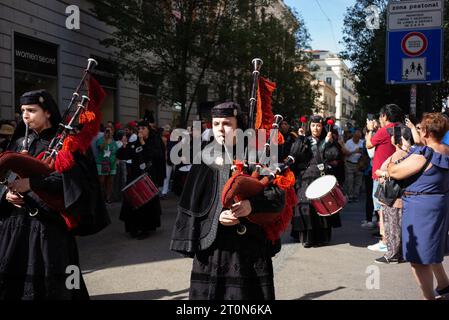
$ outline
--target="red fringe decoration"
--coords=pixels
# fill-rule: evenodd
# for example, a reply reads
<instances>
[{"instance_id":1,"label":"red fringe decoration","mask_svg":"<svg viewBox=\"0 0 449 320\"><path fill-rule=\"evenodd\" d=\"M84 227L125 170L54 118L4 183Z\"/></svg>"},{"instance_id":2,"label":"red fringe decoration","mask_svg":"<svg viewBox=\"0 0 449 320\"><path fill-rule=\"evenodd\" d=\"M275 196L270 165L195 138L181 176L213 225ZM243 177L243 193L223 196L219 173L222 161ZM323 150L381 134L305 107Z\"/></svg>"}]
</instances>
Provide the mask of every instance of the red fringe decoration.
<instances>
[{"instance_id":1,"label":"red fringe decoration","mask_svg":"<svg viewBox=\"0 0 449 320\"><path fill-rule=\"evenodd\" d=\"M80 219L79 220L79 216L77 217L76 217L73 215L66 212L61 212L60 214L64 220L67 227L69 231L72 230L77 227L78 224Z\"/></svg>"},{"instance_id":2,"label":"red fringe decoration","mask_svg":"<svg viewBox=\"0 0 449 320\"><path fill-rule=\"evenodd\" d=\"M75 163L74 161L73 154L78 151L84 153L89 148L93 138L96 136L99 130L101 121L101 114L100 107L106 95L106 94L102 88L92 75L90 74L88 86L88 94L90 98L87 109L82 112L79 117L79 123L84 125L78 134L70 136L65 139L61 150L56 157L55 168L58 172L64 172L72 168Z\"/></svg>"},{"instance_id":3,"label":"red fringe decoration","mask_svg":"<svg viewBox=\"0 0 449 320\"><path fill-rule=\"evenodd\" d=\"M279 217L274 224L264 226L263 228L267 238L273 242L280 238L281 234L287 229L289 224L290 224L293 213L293 210L298 201L294 188L295 182L295 177L293 173L287 168L283 176L279 176L274 180L273 184L285 191L285 196L286 202L283 210L280 212Z\"/></svg>"},{"instance_id":4,"label":"red fringe decoration","mask_svg":"<svg viewBox=\"0 0 449 320\"><path fill-rule=\"evenodd\" d=\"M257 92L257 105L256 112L255 129L266 129L266 136L265 140L269 138L270 132L274 119L274 115L272 111L272 94L276 88L276 83L272 82L265 78L259 77L258 87ZM280 145L284 143L284 139L283 135L279 132L277 141L272 142ZM264 147L256 145L258 149Z\"/></svg>"},{"instance_id":5,"label":"red fringe decoration","mask_svg":"<svg viewBox=\"0 0 449 320\"><path fill-rule=\"evenodd\" d=\"M90 74L88 86L88 94L90 100L86 109L82 111L79 117L79 123L83 125L81 131L75 135L71 135L66 138L61 149L57 155L54 166L57 171L61 173L69 170L74 166L75 162L73 154L78 151L82 153L86 152L92 141L99 131L101 120L101 114L100 107L106 95L104 91L97 81ZM69 231L73 229L79 224L79 215L77 215L65 211L60 213Z\"/></svg>"}]
</instances>

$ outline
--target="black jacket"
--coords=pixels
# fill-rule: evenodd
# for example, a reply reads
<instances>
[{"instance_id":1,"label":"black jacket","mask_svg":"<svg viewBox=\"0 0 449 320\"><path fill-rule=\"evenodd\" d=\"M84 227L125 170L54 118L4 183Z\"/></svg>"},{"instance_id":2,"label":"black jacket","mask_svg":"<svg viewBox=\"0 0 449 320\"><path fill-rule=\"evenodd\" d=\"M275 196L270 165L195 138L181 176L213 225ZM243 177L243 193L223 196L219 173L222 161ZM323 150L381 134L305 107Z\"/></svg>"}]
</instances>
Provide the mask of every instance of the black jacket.
<instances>
[{"instance_id":1,"label":"black jacket","mask_svg":"<svg viewBox=\"0 0 449 320\"><path fill-rule=\"evenodd\" d=\"M134 142L128 143L125 148L119 148L116 155L118 159L125 160L132 160L130 167L130 175L127 180L132 181L147 171L154 183L159 186L162 186L166 175L165 147L161 138L158 134L152 134L145 142L145 144L141 144L139 139Z\"/></svg>"},{"instance_id":2,"label":"black jacket","mask_svg":"<svg viewBox=\"0 0 449 320\"><path fill-rule=\"evenodd\" d=\"M190 171L181 196L178 206L178 213L174 227L170 245L170 249L192 257L196 252L208 249L216 241L219 222L219 216L223 210L221 199L223 188L230 176L230 165L217 166L202 164L198 165L193 165ZM260 194L248 200L250 201L253 210L251 214L255 214L263 212L281 212L284 207L285 201L285 192L277 187L272 186L267 188ZM247 227L247 237L254 239L260 239L258 248L266 248L269 241L265 237L263 229L259 226L250 222L246 219L240 219L243 224ZM273 255L280 250L280 241L272 250L271 254ZM241 241L242 251L245 245L255 241ZM228 231L236 226L231 227L225 227ZM259 250L255 246L252 250ZM231 234L236 235L236 231Z\"/></svg>"}]
</instances>

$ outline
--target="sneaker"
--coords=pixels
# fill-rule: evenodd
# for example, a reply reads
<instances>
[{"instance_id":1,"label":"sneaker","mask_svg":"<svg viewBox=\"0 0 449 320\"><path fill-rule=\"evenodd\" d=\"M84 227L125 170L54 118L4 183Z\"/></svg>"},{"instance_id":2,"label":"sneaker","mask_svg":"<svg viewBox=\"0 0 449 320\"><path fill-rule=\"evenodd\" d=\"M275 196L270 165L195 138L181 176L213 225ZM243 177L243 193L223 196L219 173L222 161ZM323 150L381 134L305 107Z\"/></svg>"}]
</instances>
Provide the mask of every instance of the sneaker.
<instances>
[{"instance_id":1,"label":"sneaker","mask_svg":"<svg viewBox=\"0 0 449 320\"><path fill-rule=\"evenodd\" d=\"M382 258L375 259L375 261L374 262L378 264L396 264L400 263L399 259L394 259L396 258L390 259L388 259L384 256L380 257Z\"/></svg>"},{"instance_id":2,"label":"sneaker","mask_svg":"<svg viewBox=\"0 0 449 320\"><path fill-rule=\"evenodd\" d=\"M377 227L376 223L372 222L364 222L366 223L362 223L361 227L365 229L373 229Z\"/></svg>"},{"instance_id":3,"label":"sneaker","mask_svg":"<svg viewBox=\"0 0 449 320\"><path fill-rule=\"evenodd\" d=\"M439 289L435 289L434 292L436 298L441 298L447 295L449 295L449 286L443 289L437 290Z\"/></svg>"},{"instance_id":4,"label":"sneaker","mask_svg":"<svg viewBox=\"0 0 449 320\"><path fill-rule=\"evenodd\" d=\"M385 252L389 251L388 250L386 245L380 241L379 242L373 245L367 246L368 249L372 251Z\"/></svg>"}]
</instances>

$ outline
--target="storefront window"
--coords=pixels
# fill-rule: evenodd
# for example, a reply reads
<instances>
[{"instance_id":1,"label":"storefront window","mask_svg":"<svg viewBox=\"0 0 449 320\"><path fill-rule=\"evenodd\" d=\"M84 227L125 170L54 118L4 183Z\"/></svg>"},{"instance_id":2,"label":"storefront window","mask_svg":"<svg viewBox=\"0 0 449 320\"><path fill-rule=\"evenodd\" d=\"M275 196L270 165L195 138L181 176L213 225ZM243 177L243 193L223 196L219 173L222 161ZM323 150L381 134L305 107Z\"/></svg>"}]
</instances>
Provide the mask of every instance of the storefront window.
<instances>
[{"instance_id":1,"label":"storefront window","mask_svg":"<svg viewBox=\"0 0 449 320\"><path fill-rule=\"evenodd\" d=\"M53 44L49 43L30 37L18 33L14 33L14 72L15 102L16 112L20 112L20 96L27 91L42 89L46 89L54 98L58 102L58 46Z\"/></svg>"},{"instance_id":2,"label":"storefront window","mask_svg":"<svg viewBox=\"0 0 449 320\"><path fill-rule=\"evenodd\" d=\"M156 94L157 90L153 86L147 85L139 85L139 118L143 118L144 115L147 110L152 112L157 125L158 123L158 100Z\"/></svg>"},{"instance_id":3,"label":"storefront window","mask_svg":"<svg viewBox=\"0 0 449 320\"><path fill-rule=\"evenodd\" d=\"M110 121L117 121L119 117L118 113L117 102L117 80L118 78L117 73L117 69L113 61L103 58L96 56L91 56L98 62L98 66L94 69L93 74L96 79L100 84L104 90L106 94L106 96L101 108L102 114L102 123L104 124Z\"/></svg>"}]
</instances>

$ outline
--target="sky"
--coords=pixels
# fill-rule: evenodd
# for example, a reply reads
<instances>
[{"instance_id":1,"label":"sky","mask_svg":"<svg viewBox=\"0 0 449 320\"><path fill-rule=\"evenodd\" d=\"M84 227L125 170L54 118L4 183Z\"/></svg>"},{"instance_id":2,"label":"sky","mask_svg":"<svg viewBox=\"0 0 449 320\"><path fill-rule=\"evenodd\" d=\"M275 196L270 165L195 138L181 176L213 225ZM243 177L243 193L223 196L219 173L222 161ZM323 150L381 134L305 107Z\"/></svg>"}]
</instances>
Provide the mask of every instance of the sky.
<instances>
[{"instance_id":1,"label":"sky","mask_svg":"<svg viewBox=\"0 0 449 320\"><path fill-rule=\"evenodd\" d=\"M346 8L353 5L357 0L284 0L285 4L294 9L302 16L312 39L311 44L312 49L317 50L329 50L337 53L343 50L344 46L338 43L344 38L342 32L344 17L346 12Z\"/></svg>"}]
</instances>

